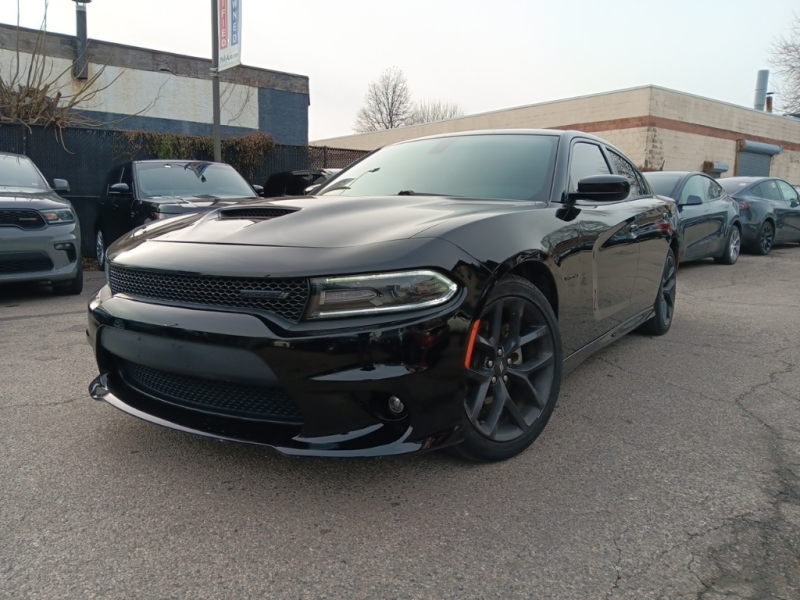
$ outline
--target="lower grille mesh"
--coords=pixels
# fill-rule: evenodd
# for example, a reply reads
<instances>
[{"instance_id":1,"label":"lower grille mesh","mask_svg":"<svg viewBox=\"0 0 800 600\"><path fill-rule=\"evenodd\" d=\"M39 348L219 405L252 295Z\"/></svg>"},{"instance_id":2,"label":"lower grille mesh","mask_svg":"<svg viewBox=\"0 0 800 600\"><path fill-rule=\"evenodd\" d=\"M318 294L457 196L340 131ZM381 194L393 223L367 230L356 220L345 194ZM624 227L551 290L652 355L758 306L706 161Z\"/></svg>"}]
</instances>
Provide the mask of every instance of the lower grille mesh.
<instances>
[{"instance_id":1,"label":"lower grille mesh","mask_svg":"<svg viewBox=\"0 0 800 600\"><path fill-rule=\"evenodd\" d=\"M0 274L10 274L51 271L54 267L53 263L47 254L43 252L0 252Z\"/></svg>"},{"instance_id":2,"label":"lower grille mesh","mask_svg":"<svg viewBox=\"0 0 800 600\"><path fill-rule=\"evenodd\" d=\"M283 389L236 383L231 383L166 372L131 362L119 360L121 373L128 383L140 390L168 402L217 414L291 424L303 424L302 412Z\"/></svg>"}]
</instances>

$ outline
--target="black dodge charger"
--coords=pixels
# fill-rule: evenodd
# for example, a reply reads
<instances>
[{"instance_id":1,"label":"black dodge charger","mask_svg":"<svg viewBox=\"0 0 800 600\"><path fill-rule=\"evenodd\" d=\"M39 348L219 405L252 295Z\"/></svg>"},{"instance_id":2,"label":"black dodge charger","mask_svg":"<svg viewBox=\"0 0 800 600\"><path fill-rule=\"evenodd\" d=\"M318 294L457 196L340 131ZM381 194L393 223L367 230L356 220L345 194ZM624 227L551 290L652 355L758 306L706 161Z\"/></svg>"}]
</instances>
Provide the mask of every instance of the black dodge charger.
<instances>
[{"instance_id":1,"label":"black dodge charger","mask_svg":"<svg viewBox=\"0 0 800 600\"><path fill-rule=\"evenodd\" d=\"M475 460L502 460L523 451L541 433L554 409L563 375L595 351L637 327L657 336L669 331L675 304L678 243L673 202L655 196L637 168L618 150L598 138L578 132L521 130L472 132L420 139L388 146L361 159L326 182L314 197L255 199L211 211L150 223L129 233L110 247L106 267L108 284L90 300L88 335L101 373L90 385L90 394L150 423L222 440L265 444L290 455L367 456L397 454L448 446Z\"/></svg>"}]
</instances>

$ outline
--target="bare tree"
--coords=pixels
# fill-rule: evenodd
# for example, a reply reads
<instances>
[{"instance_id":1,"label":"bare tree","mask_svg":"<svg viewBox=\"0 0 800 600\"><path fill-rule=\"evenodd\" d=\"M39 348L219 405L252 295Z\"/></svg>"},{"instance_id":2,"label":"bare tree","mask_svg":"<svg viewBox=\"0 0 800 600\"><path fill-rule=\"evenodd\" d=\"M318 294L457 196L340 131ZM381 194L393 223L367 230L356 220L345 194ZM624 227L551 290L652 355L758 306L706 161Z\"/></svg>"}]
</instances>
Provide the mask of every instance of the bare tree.
<instances>
[{"instance_id":1,"label":"bare tree","mask_svg":"<svg viewBox=\"0 0 800 600\"><path fill-rule=\"evenodd\" d=\"M32 53L24 58L20 50L19 0L18 0L17 45L16 55L12 60L7 72L0 66L0 122L53 126L59 130L69 126L97 126L110 124L84 115L81 111L90 108L97 96L112 86L125 72L121 72L106 83L100 83L108 63L94 66L94 73L84 80L73 80L71 75L75 61L62 70L55 70L54 61L47 56L47 15L49 0L44 0L44 17ZM135 115L142 114L152 108L158 98L157 97ZM134 115L112 122L115 123Z\"/></svg>"},{"instance_id":2,"label":"bare tree","mask_svg":"<svg viewBox=\"0 0 800 600\"><path fill-rule=\"evenodd\" d=\"M464 116L464 110L456 103L437 101L424 101L416 104L414 112L411 119L413 124L422 124L456 118Z\"/></svg>"},{"instance_id":3,"label":"bare tree","mask_svg":"<svg viewBox=\"0 0 800 600\"><path fill-rule=\"evenodd\" d=\"M788 34L778 39L772 49L771 65L775 68L778 79L778 97L781 108L788 113L800 113L800 15L795 14Z\"/></svg>"},{"instance_id":4,"label":"bare tree","mask_svg":"<svg viewBox=\"0 0 800 600\"><path fill-rule=\"evenodd\" d=\"M392 67L383 71L378 79L370 83L365 99L364 105L359 111L353 128L355 132L362 133L397 128L409 124L414 114L414 109L406 78L402 70L396 67Z\"/></svg>"}]
</instances>

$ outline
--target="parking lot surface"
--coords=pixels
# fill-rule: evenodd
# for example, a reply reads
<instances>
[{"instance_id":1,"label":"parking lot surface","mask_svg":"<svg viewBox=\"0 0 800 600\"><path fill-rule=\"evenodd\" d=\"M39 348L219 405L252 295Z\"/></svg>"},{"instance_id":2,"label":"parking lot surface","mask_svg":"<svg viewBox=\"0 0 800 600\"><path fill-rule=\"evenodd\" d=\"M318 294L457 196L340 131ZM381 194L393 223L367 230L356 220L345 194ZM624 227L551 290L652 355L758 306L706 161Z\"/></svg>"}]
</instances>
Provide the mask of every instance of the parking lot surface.
<instances>
[{"instance_id":1,"label":"parking lot surface","mask_svg":"<svg viewBox=\"0 0 800 600\"><path fill-rule=\"evenodd\" d=\"M800 598L800 246L777 247L770 257L741 256L738 265L687 264L679 270L677 311L671 332L660 339L634 334L597 354L565 380L557 409L542 437L527 451L506 463L476 466L440 453L403 458L359 460L291 459L262 448L224 444L168 431L137 420L88 397L87 387L97 371L84 335L88 294L103 284L102 273L89 273L82 297L58 297L34 288L0 288L0 482L0 598L26 598L601 598Z\"/></svg>"}]
</instances>

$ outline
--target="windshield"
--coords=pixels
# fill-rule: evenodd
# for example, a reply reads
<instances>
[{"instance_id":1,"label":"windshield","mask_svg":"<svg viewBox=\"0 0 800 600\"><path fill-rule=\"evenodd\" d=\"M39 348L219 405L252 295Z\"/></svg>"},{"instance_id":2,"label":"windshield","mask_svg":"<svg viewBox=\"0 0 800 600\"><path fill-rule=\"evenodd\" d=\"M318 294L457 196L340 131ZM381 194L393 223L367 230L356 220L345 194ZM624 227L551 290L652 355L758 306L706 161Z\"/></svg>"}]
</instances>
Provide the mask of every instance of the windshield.
<instances>
[{"instance_id":1,"label":"windshield","mask_svg":"<svg viewBox=\"0 0 800 600\"><path fill-rule=\"evenodd\" d=\"M655 194L668 197L674 197L673 195L676 187L682 176L677 174L657 173L649 172L651 173L644 173L645 177L655 193Z\"/></svg>"},{"instance_id":2,"label":"windshield","mask_svg":"<svg viewBox=\"0 0 800 600\"><path fill-rule=\"evenodd\" d=\"M363 196L432 195L520 200L549 200L558 141L558 136L521 134L489 134L485 135L468 135L420 140L386 147L367 157L337 177L319 191L318 195Z\"/></svg>"},{"instance_id":3,"label":"windshield","mask_svg":"<svg viewBox=\"0 0 800 600\"><path fill-rule=\"evenodd\" d=\"M236 170L228 165L206 162L179 163L140 163L136 165L137 181L141 194L146 197L166 196L191 197L205 196L219 198L251 198L256 197L252 189Z\"/></svg>"},{"instance_id":4,"label":"windshield","mask_svg":"<svg viewBox=\"0 0 800 600\"><path fill-rule=\"evenodd\" d=\"M0 187L27 188L33 191L44 191L48 189L47 184L31 161L24 157L9 155L0 155Z\"/></svg>"}]
</instances>

